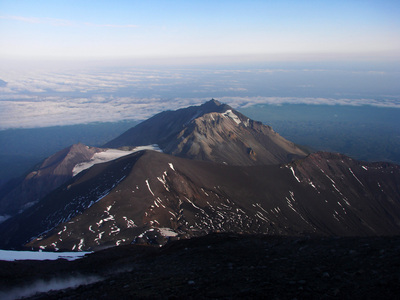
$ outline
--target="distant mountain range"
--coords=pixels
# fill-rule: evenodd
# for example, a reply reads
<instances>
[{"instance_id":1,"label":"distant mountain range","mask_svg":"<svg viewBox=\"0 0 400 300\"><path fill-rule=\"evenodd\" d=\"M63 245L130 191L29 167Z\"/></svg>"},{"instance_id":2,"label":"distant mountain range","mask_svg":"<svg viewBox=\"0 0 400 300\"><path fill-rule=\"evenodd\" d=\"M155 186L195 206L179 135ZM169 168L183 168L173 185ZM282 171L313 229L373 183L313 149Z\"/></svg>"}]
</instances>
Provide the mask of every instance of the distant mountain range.
<instances>
[{"instance_id":1,"label":"distant mountain range","mask_svg":"<svg viewBox=\"0 0 400 300\"><path fill-rule=\"evenodd\" d=\"M269 127L250 119L224 104L212 100L202 105L173 111L163 112L137 125L101 148L93 148L78 144L53 155L31 173L4 198L0 202L0 208L15 215L0 224L1 239L0 246L6 248L25 247L50 250L90 250L131 243L162 245L172 239L189 238L215 232L284 235L324 235L347 236L393 235L400 233L400 166L387 163L364 163L339 154L320 152L310 154L305 150L281 137ZM146 144L165 153L140 148Z\"/></svg>"}]
</instances>

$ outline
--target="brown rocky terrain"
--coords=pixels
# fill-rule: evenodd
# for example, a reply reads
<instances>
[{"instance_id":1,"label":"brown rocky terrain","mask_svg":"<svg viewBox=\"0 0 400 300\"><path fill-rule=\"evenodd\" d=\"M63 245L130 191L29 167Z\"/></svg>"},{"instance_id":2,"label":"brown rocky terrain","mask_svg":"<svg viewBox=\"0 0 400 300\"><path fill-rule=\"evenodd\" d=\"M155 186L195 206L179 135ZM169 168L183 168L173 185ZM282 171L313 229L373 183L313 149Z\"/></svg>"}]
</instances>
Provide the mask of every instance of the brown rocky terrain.
<instances>
[{"instance_id":1,"label":"brown rocky terrain","mask_svg":"<svg viewBox=\"0 0 400 300\"><path fill-rule=\"evenodd\" d=\"M228 232L293 236L371 236L400 234L400 192L398 188L400 181L400 166L391 164L359 162L343 155L322 152L311 154L306 158L282 165L248 166L232 166L208 162L185 159L153 151L140 151L107 163L99 164L77 175L73 179L50 194L35 206L0 225L0 231L3 238L0 243L3 247L14 248L25 247L50 250L93 250L114 245L140 244L163 245L170 239L190 238L214 232Z\"/></svg>"}]
</instances>

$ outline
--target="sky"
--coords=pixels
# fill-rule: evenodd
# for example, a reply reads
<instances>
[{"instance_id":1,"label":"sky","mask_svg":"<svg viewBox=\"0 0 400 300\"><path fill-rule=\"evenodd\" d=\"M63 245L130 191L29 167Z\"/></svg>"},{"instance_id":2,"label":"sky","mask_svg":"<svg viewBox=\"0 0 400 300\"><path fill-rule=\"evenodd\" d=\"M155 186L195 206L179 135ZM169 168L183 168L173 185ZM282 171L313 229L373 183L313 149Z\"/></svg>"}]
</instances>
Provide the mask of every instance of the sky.
<instances>
[{"instance_id":1,"label":"sky","mask_svg":"<svg viewBox=\"0 0 400 300\"><path fill-rule=\"evenodd\" d=\"M274 60L341 59L355 59L400 60L400 0L389 1L385 0L307 1L282 0L278 1L237 1L233 0L171 1L158 0L140 1L109 1L5 0L0 0L0 58L32 60L47 59L61 60L74 59L82 60L99 59L181 59L192 63L205 58L213 58L221 60Z\"/></svg>"},{"instance_id":2,"label":"sky","mask_svg":"<svg viewBox=\"0 0 400 300\"><path fill-rule=\"evenodd\" d=\"M400 0L339 0L333 1L289 0L263 1L207 0L179 1L175 0L115 1L0 0L0 129L77 124L104 121L143 120L161 111L197 105L214 98L237 108L258 104L280 104L369 105L400 109Z\"/></svg>"}]
</instances>

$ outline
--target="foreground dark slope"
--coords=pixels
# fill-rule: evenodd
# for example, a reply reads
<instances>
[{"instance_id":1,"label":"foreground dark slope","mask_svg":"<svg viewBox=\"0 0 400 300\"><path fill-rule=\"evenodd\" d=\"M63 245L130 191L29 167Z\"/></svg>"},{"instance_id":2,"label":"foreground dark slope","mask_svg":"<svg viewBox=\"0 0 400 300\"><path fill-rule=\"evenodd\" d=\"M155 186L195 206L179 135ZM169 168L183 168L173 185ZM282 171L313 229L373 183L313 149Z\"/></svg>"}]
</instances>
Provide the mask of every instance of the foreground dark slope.
<instances>
[{"instance_id":1,"label":"foreground dark slope","mask_svg":"<svg viewBox=\"0 0 400 300\"><path fill-rule=\"evenodd\" d=\"M35 206L15 218L0 224L0 231L4 238L1 246L13 247L26 243L30 238L41 235L29 243L29 247L49 249L84 250L107 246L133 243L162 244L169 238L186 238L206 234L213 231L283 235L345 235L350 236L395 235L400 233L400 166L383 163L362 163L339 154L323 153L312 154L306 158L284 165L255 166L249 167L229 166L180 158L152 151L142 151L111 162L95 166L79 175L67 184L55 191Z\"/></svg>"},{"instance_id":2,"label":"foreground dark slope","mask_svg":"<svg viewBox=\"0 0 400 300\"><path fill-rule=\"evenodd\" d=\"M166 153L181 157L192 159L210 161L232 165L259 165L284 163L289 162L295 158L305 157L307 153L275 132L269 126L265 126L261 122L253 121L230 107L215 100L211 100L200 106L194 106L174 111L166 111L156 115L132 128L104 146L114 148L126 146L134 146L156 144Z\"/></svg>"},{"instance_id":3,"label":"foreground dark slope","mask_svg":"<svg viewBox=\"0 0 400 300\"><path fill-rule=\"evenodd\" d=\"M398 299L400 295L399 275L398 270L400 263L400 237L336 238L324 237L311 238L300 237L251 236L229 234L212 234L204 237L172 242L161 248L127 245L96 252L81 260L70 262L65 260L51 261L32 261L0 262L0 298L9 299L12 294L16 299L24 295L35 295L35 287L47 288L66 287L74 283L83 285L79 287L38 294L27 299Z\"/></svg>"}]
</instances>

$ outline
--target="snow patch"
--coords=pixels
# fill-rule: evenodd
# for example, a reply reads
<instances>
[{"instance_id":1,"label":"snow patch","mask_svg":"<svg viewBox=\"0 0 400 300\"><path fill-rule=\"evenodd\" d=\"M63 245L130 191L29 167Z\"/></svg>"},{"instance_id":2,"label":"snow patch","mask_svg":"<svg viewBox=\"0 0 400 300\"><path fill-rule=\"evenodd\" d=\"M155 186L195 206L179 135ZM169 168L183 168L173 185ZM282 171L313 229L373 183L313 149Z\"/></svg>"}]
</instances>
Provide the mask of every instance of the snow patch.
<instances>
[{"instance_id":1,"label":"snow patch","mask_svg":"<svg viewBox=\"0 0 400 300\"><path fill-rule=\"evenodd\" d=\"M80 239L80 241L78 245L78 251L82 251L82 247L84 246L84 239L82 239L84 238Z\"/></svg>"},{"instance_id":2,"label":"snow patch","mask_svg":"<svg viewBox=\"0 0 400 300\"><path fill-rule=\"evenodd\" d=\"M129 219L125 216L123 216L123 218L126 222L127 228L133 228L138 226L135 224L133 220Z\"/></svg>"},{"instance_id":3,"label":"snow patch","mask_svg":"<svg viewBox=\"0 0 400 300\"><path fill-rule=\"evenodd\" d=\"M173 237L178 236L178 233L174 232L171 228L158 228L159 232L165 237Z\"/></svg>"},{"instance_id":4,"label":"snow patch","mask_svg":"<svg viewBox=\"0 0 400 300\"><path fill-rule=\"evenodd\" d=\"M0 250L0 260L4 261L27 260L49 260L66 259L71 261L82 258L87 254L89 254L92 252L56 252L34 251L20 251L4 250Z\"/></svg>"},{"instance_id":5,"label":"snow patch","mask_svg":"<svg viewBox=\"0 0 400 300\"><path fill-rule=\"evenodd\" d=\"M97 237L97 238L94 239L94 241L98 244L99 244L99 240L101 240L103 235L105 232L105 231L101 232L100 232Z\"/></svg>"},{"instance_id":6,"label":"snow patch","mask_svg":"<svg viewBox=\"0 0 400 300\"><path fill-rule=\"evenodd\" d=\"M113 215L109 215L108 217L102 220L103 222L114 221L115 221L115 219Z\"/></svg>"},{"instance_id":7,"label":"snow patch","mask_svg":"<svg viewBox=\"0 0 400 300\"><path fill-rule=\"evenodd\" d=\"M315 185L314 185L312 181L309 181L309 185L311 186L316 190L317 190L318 193L320 193L317 189Z\"/></svg>"},{"instance_id":8,"label":"snow patch","mask_svg":"<svg viewBox=\"0 0 400 300\"><path fill-rule=\"evenodd\" d=\"M140 146L136 147L132 150L126 151L115 149L108 149L101 152L95 153L89 161L78 164L73 168L73 176L75 176L81 172L91 167L96 164L102 163L114 160L121 157L126 156L133 153L144 150L154 150L159 152L163 152L156 143L152 145Z\"/></svg>"},{"instance_id":9,"label":"snow patch","mask_svg":"<svg viewBox=\"0 0 400 300\"><path fill-rule=\"evenodd\" d=\"M241 121L238 116L233 113L232 110L228 110L223 113L222 112L222 116L231 118L231 119L236 122L235 123L239 125L241 122Z\"/></svg>"},{"instance_id":10,"label":"snow patch","mask_svg":"<svg viewBox=\"0 0 400 300\"><path fill-rule=\"evenodd\" d=\"M125 151L114 149L109 149L105 151L97 153L95 153L89 161L77 164L73 169L73 176L75 176L84 170L85 170L91 167L96 164L102 163L114 160L121 157L128 155L137 151Z\"/></svg>"},{"instance_id":11,"label":"snow patch","mask_svg":"<svg viewBox=\"0 0 400 300\"><path fill-rule=\"evenodd\" d=\"M152 150L160 152L163 152L161 148L159 148L158 144L154 144L150 145L138 146L133 149L133 152L136 152L144 150Z\"/></svg>"},{"instance_id":12,"label":"snow patch","mask_svg":"<svg viewBox=\"0 0 400 300\"><path fill-rule=\"evenodd\" d=\"M157 178L163 185L167 192L168 191L169 193L169 189L168 186L166 182L166 178L165 176L166 172L165 171L163 175L161 179L161 177L157 177Z\"/></svg>"},{"instance_id":13,"label":"snow patch","mask_svg":"<svg viewBox=\"0 0 400 300\"><path fill-rule=\"evenodd\" d=\"M111 226L111 230L109 234L110 235L115 234L120 232L120 228L116 226L112 227Z\"/></svg>"}]
</instances>

